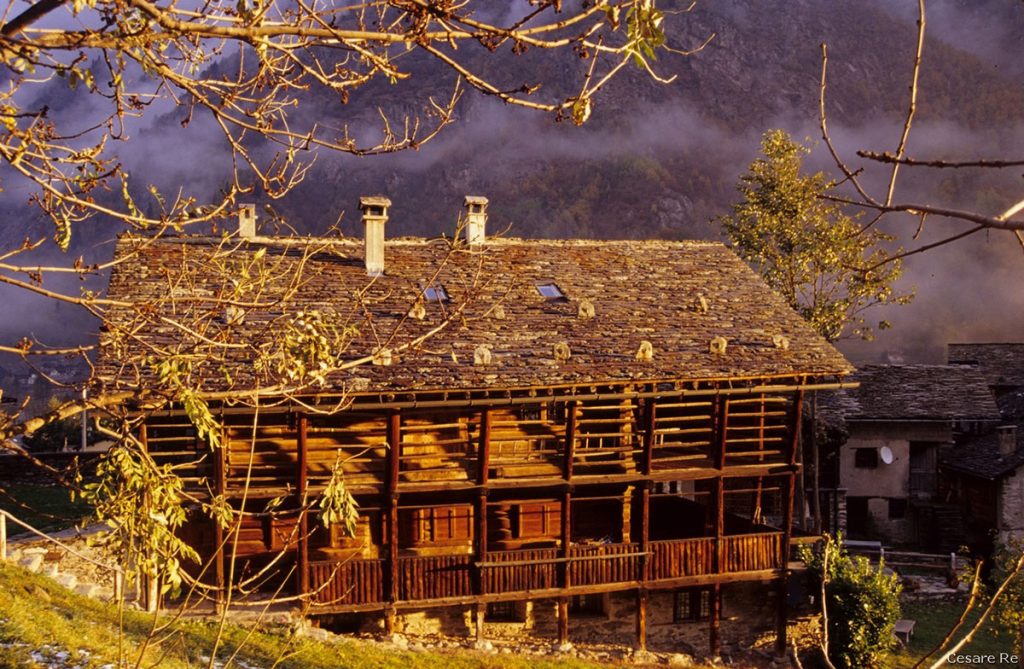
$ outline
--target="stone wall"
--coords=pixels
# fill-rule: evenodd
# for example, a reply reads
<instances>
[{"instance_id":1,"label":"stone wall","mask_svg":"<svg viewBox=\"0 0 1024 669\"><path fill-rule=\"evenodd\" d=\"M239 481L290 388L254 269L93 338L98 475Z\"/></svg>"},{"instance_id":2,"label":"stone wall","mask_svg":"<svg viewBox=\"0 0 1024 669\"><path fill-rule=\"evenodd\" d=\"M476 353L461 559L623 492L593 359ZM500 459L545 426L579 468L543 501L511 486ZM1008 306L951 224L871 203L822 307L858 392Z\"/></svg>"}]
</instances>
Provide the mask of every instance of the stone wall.
<instances>
[{"instance_id":1,"label":"stone wall","mask_svg":"<svg viewBox=\"0 0 1024 669\"><path fill-rule=\"evenodd\" d=\"M723 649L748 646L774 629L776 597L772 584L755 582L722 585L723 600L721 630ZM635 647L636 595L633 591L598 594L602 612L590 614L570 613L569 638L573 644L612 644L627 647ZM709 620L678 622L674 620L675 591L650 591L648 601L648 647L654 651L706 655L709 648ZM519 639L552 642L557 638L557 605L554 599L515 602L517 622L486 620L484 638L507 640ZM396 617L396 632L413 637L476 637L472 606L453 607L400 611ZM326 627L346 632L381 632L383 615L378 613L336 615L324 621Z\"/></svg>"}]
</instances>

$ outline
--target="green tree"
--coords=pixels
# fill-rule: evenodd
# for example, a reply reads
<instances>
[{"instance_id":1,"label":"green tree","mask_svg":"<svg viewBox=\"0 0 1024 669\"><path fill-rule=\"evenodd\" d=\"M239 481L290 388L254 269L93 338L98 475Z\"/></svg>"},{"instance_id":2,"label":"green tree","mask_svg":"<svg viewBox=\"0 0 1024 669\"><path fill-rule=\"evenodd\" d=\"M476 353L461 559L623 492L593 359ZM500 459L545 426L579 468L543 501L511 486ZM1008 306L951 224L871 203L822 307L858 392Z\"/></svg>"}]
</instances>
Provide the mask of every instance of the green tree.
<instances>
[{"instance_id":1,"label":"green tree","mask_svg":"<svg viewBox=\"0 0 1024 669\"><path fill-rule=\"evenodd\" d=\"M800 557L809 569L816 592L824 591L823 609L827 616L826 624L827 638L825 649L831 662L841 669L877 666L879 659L892 647L894 640L893 632L895 623L900 618L899 599L901 588L898 576L885 570L882 561L875 567L863 556L850 557L842 544L842 536L835 539L826 536L824 543L817 552L802 546Z\"/></svg>"},{"instance_id":2,"label":"green tree","mask_svg":"<svg viewBox=\"0 0 1024 669\"><path fill-rule=\"evenodd\" d=\"M884 247L892 238L873 226L862 226L857 219L845 214L840 206L823 198L833 185L824 173L803 174L803 159L810 149L794 140L784 130L770 130L764 134L761 144L762 156L753 161L736 186L743 200L733 207L733 215L719 219L739 254L759 271L770 286L782 294L790 305L807 319L823 337L834 342L846 333L870 339L873 330L865 321L863 312L872 306L907 303L912 295L895 293L893 286L902 273L902 265ZM882 320L877 327L884 328L889 325Z\"/></svg>"},{"instance_id":3,"label":"green tree","mask_svg":"<svg viewBox=\"0 0 1024 669\"><path fill-rule=\"evenodd\" d=\"M893 286L903 272L901 262L884 247L893 239L873 225L861 225L859 220L844 213L840 206L823 197L834 185L824 173L804 174L803 160L810 150L780 129L766 131L761 140L762 156L753 161L736 186L743 199L733 206L733 215L719 219L738 252L828 341L834 341L848 333L870 340L873 330L865 321L864 311L874 306L907 303L913 295L896 293ZM812 512L815 533L821 531L817 429L809 430L812 462ZM816 425L816 398L812 397L810 415L811 425ZM878 322L880 330L889 326L886 321Z\"/></svg>"}]
</instances>

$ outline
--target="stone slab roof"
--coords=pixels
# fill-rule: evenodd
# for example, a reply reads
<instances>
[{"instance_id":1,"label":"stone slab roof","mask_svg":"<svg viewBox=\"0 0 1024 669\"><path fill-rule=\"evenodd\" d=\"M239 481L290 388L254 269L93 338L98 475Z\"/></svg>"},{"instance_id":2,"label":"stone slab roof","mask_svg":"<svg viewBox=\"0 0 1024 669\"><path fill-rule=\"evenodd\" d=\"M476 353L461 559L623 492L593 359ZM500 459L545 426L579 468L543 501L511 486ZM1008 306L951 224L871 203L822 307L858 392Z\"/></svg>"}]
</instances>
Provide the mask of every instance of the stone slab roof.
<instances>
[{"instance_id":1,"label":"stone slab roof","mask_svg":"<svg viewBox=\"0 0 1024 669\"><path fill-rule=\"evenodd\" d=\"M990 386L1024 386L1024 341L1014 343L948 343L947 360L951 364L965 364L976 365L984 375Z\"/></svg>"},{"instance_id":2,"label":"stone slab roof","mask_svg":"<svg viewBox=\"0 0 1024 669\"><path fill-rule=\"evenodd\" d=\"M1001 415L981 372L972 366L950 365L868 365L859 369L849 380L860 382L860 387L822 393L819 401L820 411L825 421L908 420L926 420L945 421L961 419L997 421Z\"/></svg>"},{"instance_id":3,"label":"stone slab roof","mask_svg":"<svg viewBox=\"0 0 1024 669\"><path fill-rule=\"evenodd\" d=\"M155 239L126 235L119 240L107 297L134 304L110 309L111 330L101 334L100 377L113 386L136 387L151 373L124 365L161 348L202 350L205 342L266 346L297 311L317 311L334 324L357 328L343 357L354 360L384 347L396 352L389 366L366 364L331 377L329 386L354 391L517 388L617 382L845 375L853 367L798 316L747 265L721 243L690 241L567 241L492 239L481 249L454 246L447 240L399 239L386 243L386 273L371 281L364 270L362 241L264 238L248 241L188 237ZM206 390L267 385L239 345L239 354L230 349L220 371L196 372ZM256 264L274 270L263 286L242 297L244 320L234 323L219 300L238 279L232 275ZM185 334L170 321L184 322L205 310L212 313L196 336ZM432 279L443 287L451 302L423 302L423 292ZM454 313L450 323L417 347L398 353L402 346L442 325ZM536 286L555 283L565 299L545 299ZM482 346L491 350L490 364L474 364L474 351ZM642 340L652 343L653 358L637 359ZM711 353L712 338L727 339L725 354ZM565 343L572 357L556 361L554 346ZM593 318L581 318L587 302L593 307ZM136 332L135 340L113 336L128 331Z\"/></svg>"},{"instance_id":4,"label":"stone slab roof","mask_svg":"<svg viewBox=\"0 0 1024 669\"><path fill-rule=\"evenodd\" d=\"M995 480L1011 474L1024 465L1024 424L1017 426L1017 451L1005 456L999 451L999 434L980 435L956 447L950 454L945 457L941 465L945 469L989 480Z\"/></svg>"}]
</instances>

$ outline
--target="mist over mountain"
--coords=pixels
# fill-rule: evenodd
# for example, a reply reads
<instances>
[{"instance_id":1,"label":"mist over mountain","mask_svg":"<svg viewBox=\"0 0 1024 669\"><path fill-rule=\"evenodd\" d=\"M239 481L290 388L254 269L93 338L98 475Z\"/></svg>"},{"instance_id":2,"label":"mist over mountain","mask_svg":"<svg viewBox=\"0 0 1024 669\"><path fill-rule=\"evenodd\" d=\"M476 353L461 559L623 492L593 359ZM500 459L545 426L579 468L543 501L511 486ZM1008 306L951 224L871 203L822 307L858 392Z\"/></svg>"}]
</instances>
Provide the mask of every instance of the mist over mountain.
<instances>
[{"instance_id":1,"label":"mist over mountain","mask_svg":"<svg viewBox=\"0 0 1024 669\"><path fill-rule=\"evenodd\" d=\"M729 212L737 178L757 153L761 133L780 126L799 138L816 138L822 42L829 46L828 115L839 149L859 167L854 149L895 150L905 111L916 33L914 12L889 3L846 0L773 0L754 3L703 2L687 13L688 1L668 6L667 31L673 48L693 49L715 35L704 49L689 56L662 54L655 66L659 74L677 78L665 86L632 67L597 96L591 121L581 128L467 92L458 106L458 121L417 151L363 159L320 151L304 182L280 202L256 196L301 233L321 234L340 219L344 235L362 236L356 204L360 195L383 193L393 200L388 236L451 234L465 194L483 194L491 199L490 229L522 237L659 238L719 238L715 217ZM1024 154L1024 95L1019 58L1024 6L1007 0L943 0L932 4L918 110L909 148L911 155L992 157ZM1024 298L1013 288L1024 264L1024 254L1011 235L989 234L908 260L905 288L917 287L915 304L875 314L897 325L873 344L847 346L854 359L938 360L946 339L1019 339L1024 323ZM206 119L196 118L182 130L183 111L168 107L133 127L121 154L138 188L152 182L171 194L181 188L208 198L229 179L230 160L224 140ZM455 77L424 57L400 63L413 76L395 86L379 80L355 91L347 104L324 92L313 92L300 104L297 122L339 128L349 122L355 135L373 138L382 106L396 122L423 109L430 96L449 96ZM999 177L944 172L907 176L898 196L997 213L1022 197L1019 174ZM498 61L469 47L462 52L473 66L509 89L541 79L567 91L587 62L534 49L517 58ZM75 252L101 259L110 253L112 232L100 221L78 232ZM3 243L25 236L25 194L3 199ZM45 94L55 114L81 113L73 94L56 81ZM908 247L917 222L893 220L890 225ZM837 172L820 144L809 160L811 167ZM923 231L919 244L956 228L936 221ZM24 327L9 324L0 334L5 339L24 334Z\"/></svg>"}]
</instances>

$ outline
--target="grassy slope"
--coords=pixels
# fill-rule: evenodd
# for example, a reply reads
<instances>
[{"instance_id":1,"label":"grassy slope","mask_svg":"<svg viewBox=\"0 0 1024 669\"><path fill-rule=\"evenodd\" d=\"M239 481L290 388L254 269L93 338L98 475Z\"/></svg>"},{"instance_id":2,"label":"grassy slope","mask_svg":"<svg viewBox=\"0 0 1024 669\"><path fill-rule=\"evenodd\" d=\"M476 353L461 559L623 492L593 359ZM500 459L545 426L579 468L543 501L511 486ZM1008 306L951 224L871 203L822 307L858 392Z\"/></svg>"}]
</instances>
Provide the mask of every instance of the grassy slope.
<instances>
[{"instance_id":1,"label":"grassy slope","mask_svg":"<svg viewBox=\"0 0 1024 669\"><path fill-rule=\"evenodd\" d=\"M48 579L9 565L0 564L0 667L34 667L30 651L46 646L70 652L74 662L80 649L89 652L90 667L116 662L121 639L118 634L118 612L116 607L74 595ZM364 641L344 639L328 643L262 631L257 632L247 639L248 630L229 625L220 657L225 657L244 642L239 658L248 665L268 669L276 664L282 669L372 668L417 669L465 669L489 667L508 669L595 669L608 665L571 659L552 659L479 654L468 651L446 652L404 652ZM167 669L204 666L202 658L208 656L217 629L213 623L202 621L179 621L157 636L163 641L146 649L144 666L158 665ZM152 616L127 610L124 614L124 645L132 666L153 622Z\"/></svg>"}]
</instances>

